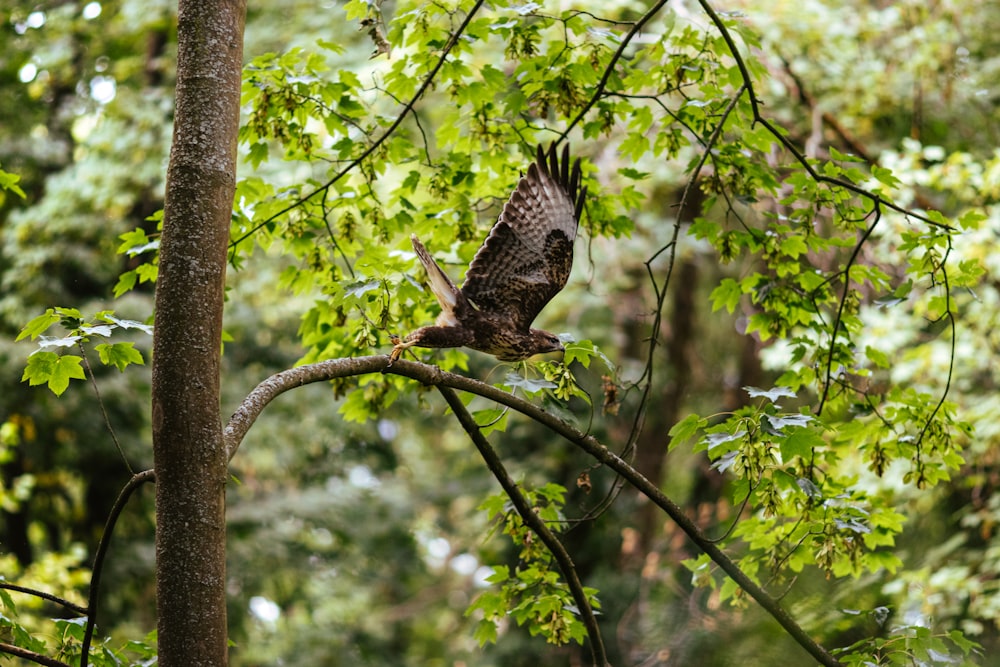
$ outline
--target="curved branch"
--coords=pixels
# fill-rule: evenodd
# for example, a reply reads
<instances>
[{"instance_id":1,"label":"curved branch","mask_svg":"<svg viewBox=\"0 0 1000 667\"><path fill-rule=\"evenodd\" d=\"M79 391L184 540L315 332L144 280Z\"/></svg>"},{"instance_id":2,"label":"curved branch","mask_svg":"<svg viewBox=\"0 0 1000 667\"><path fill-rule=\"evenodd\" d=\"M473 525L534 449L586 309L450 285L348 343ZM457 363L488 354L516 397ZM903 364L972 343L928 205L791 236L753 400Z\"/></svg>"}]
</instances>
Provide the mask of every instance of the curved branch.
<instances>
[{"instance_id":1,"label":"curved branch","mask_svg":"<svg viewBox=\"0 0 1000 667\"><path fill-rule=\"evenodd\" d=\"M325 192L367 158L395 132L434 80L450 53L473 18L485 2L485 0L477 0L456 31L451 36L444 48L439 59L410 100L388 128L357 157L335 175L322 185L278 211L256 225L236 240L230 242L230 247L235 252L235 247L266 225L308 201L317 195Z\"/></svg>"},{"instance_id":2,"label":"curved branch","mask_svg":"<svg viewBox=\"0 0 1000 667\"><path fill-rule=\"evenodd\" d=\"M480 430L478 425L453 390L438 384L437 389L442 395L516 509L524 522L542 542L556 560L576 604L590 640L594 665L598 667L609 667L601 634L596 618L578 575L573 561L563 545L533 509L506 470L501 460Z\"/></svg>"},{"instance_id":3,"label":"curved branch","mask_svg":"<svg viewBox=\"0 0 1000 667\"><path fill-rule=\"evenodd\" d=\"M105 529L98 546L93 566L87 607L85 608L61 598L41 591L6 583L0 583L0 588L29 594L58 604L87 617L81 652L80 667L87 667L90 649L94 632L99 599L100 581L104 563L116 522L131 496L141 485L155 480L154 470L147 470L134 475L121 491L113 506L105 525ZM12 654L42 665L67 666L62 662L16 646L0 643L0 653Z\"/></svg>"},{"instance_id":4,"label":"curved branch","mask_svg":"<svg viewBox=\"0 0 1000 667\"><path fill-rule=\"evenodd\" d=\"M336 359L297 367L276 373L259 383L243 400L224 428L223 440L230 461L243 439L261 412L274 398L291 389L311 383L327 381L338 378L383 371L388 363L388 356L372 356L367 357ZM423 366L405 360L400 360L394 363L390 371L397 371L412 365ZM430 381L424 384L435 384Z\"/></svg>"},{"instance_id":5,"label":"curved branch","mask_svg":"<svg viewBox=\"0 0 1000 667\"><path fill-rule=\"evenodd\" d=\"M921 445L934 419L943 407L949 393L954 377L954 370L956 354L957 328L955 313L952 309L950 282L946 267L946 261L953 247L949 238L947 251L941 259L940 266L945 297L946 311L944 316L948 322L950 330L950 351L947 377L944 389L940 398L925 423L916 441L917 452L918 458L921 451Z\"/></svg>"},{"instance_id":6,"label":"curved branch","mask_svg":"<svg viewBox=\"0 0 1000 667\"><path fill-rule=\"evenodd\" d=\"M72 667L66 663L26 649L10 644L0 642L0 654L7 654L16 656L34 663L51 667Z\"/></svg>"},{"instance_id":7,"label":"curved branch","mask_svg":"<svg viewBox=\"0 0 1000 667\"><path fill-rule=\"evenodd\" d=\"M131 496L142 484L155 481L155 474L153 470L147 470L135 474L121 491L113 506L105 525L105 529L100 540L93 565L88 602L87 619L82 648L80 667L87 667L90 647L94 632L99 601L100 581L106 556L116 522Z\"/></svg>"},{"instance_id":8,"label":"curved branch","mask_svg":"<svg viewBox=\"0 0 1000 667\"><path fill-rule=\"evenodd\" d=\"M9 590L26 594L55 603L81 615L87 615L87 608L81 606L68 600L43 591L4 582L0 582L0 589Z\"/></svg>"},{"instance_id":9,"label":"curved branch","mask_svg":"<svg viewBox=\"0 0 1000 667\"><path fill-rule=\"evenodd\" d=\"M865 231L856 245L846 263L843 270L844 280L844 287L832 328L830 345L827 354L826 377L824 384L823 392L816 410L817 415L821 414L828 398L833 376L833 361L836 349L837 334L843 323L843 317L850 290L850 269L854 266L863 247L881 220L881 207L876 203L874 210L874 220Z\"/></svg>"},{"instance_id":10,"label":"curved branch","mask_svg":"<svg viewBox=\"0 0 1000 667\"><path fill-rule=\"evenodd\" d=\"M731 34L722 19L706 0L698 0L698 3L717 29L725 42L736 64L748 93L754 122L763 125L768 131L794 158L815 182L837 186L870 200L877 206L884 206L905 216L916 218L931 226L952 231L951 226L935 221L926 216L919 214L871 192L865 188L841 179L820 174L800 150L761 113L752 78L744 60Z\"/></svg>"},{"instance_id":11,"label":"curved branch","mask_svg":"<svg viewBox=\"0 0 1000 667\"><path fill-rule=\"evenodd\" d=\"M266 405L277 396L295 387L342 377L378 372L389 373L411 378L429 386L447 387L479 395L518 411L553 431L623 477L669 516L701 550L777 621L819 663L828 667L839 666L839 662L805 632L778 602L740 570L738 566L668 497L660 489L596 439L550 413L531 403L483 382L443 371L437 367L400 359L389 365L388 355L331 360L282 371L262 381L243 401L224 429L224 441L231 459L242 439Z\"/></svg>"}]
</instances>

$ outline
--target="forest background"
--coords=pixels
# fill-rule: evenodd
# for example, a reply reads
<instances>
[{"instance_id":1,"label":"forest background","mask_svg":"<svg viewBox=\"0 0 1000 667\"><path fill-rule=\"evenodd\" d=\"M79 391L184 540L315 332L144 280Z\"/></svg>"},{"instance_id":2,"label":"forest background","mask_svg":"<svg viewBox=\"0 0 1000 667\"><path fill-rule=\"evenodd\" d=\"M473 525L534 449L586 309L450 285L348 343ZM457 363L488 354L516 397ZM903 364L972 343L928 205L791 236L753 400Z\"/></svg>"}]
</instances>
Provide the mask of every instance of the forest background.
<instances>
[{"instance_id":1,"label":"forest background","mask_svg":"<svg viewBox=\"0 0 1000 667\"><path fill-rule=\"evenodd\" d=\"M458 279L537 144L563 138L583 160L590 193L572 281L538 323L572 337L564 362L509 366L466 351L420 352L421 359L524 397L600 440L663 490L815 639L846 662L885 664L987 664L999 650L1000 582L997 351L1000 57L1000 6L975 2L775 2L720 5L714 15L697 3L330 3L272 2L250 7L246 22L243 108L224 323L222 413L230 415L257 381L299 363L386 353L390 337L431 321L436 313L407 245L417 232ZM0 8L0 378L0 572L6 581L86 605L94 557L116 498L134 472L152 467L148 334L172 125L177 43L174 2L16 2ZM587 664L591 645L555 569L515 520L493 477L439 396L400 377L373 374L304 386L273 402L239 447L228 488L228 615L233 665L492 665ZM540 512L561 534L583 584L596 590L602 641L614 665L808 664L804 649L647 498L546 427L479 397L468 407ZM155 619L153 493L139 490L121 514L103 575L98 648L146 660ZM6 590L1 641L69 660L83 627L53 601Z\"/></svg>"}]
</instances>

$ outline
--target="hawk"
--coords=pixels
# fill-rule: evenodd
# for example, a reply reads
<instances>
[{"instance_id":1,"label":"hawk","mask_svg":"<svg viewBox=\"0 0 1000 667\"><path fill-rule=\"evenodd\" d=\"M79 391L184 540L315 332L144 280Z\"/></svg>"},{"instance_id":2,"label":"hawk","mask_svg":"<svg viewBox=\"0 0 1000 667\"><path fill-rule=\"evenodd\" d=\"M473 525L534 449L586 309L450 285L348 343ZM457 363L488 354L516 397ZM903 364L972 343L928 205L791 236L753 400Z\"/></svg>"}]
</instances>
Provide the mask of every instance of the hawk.
<instances>
[{"instance_id":1,"label":"hawk","mask_svg":"<svg viewBox=\"0 0 1000 667\"><path fill-rule=\"evenodd\" d=\"M441 307L441 312L434 325L417 329L400 341L397 337L390 358L394 362L406 348L413 346L440 348L464 346L491 354L501 361L516 361L541 353L564 350L560 340L555 334L529 327L542 308L565 286L572 267L574 242L586 192L580 188L581 172L579 158L570 166L568 146L564 148L560 159L553 144L546 153L539 145L536 160L520 180L486 239L469 266L463 286L459 289L430 255L416 235L411 236L412 245L427 273L431 289Z\"/></svg>"}]
</instances>

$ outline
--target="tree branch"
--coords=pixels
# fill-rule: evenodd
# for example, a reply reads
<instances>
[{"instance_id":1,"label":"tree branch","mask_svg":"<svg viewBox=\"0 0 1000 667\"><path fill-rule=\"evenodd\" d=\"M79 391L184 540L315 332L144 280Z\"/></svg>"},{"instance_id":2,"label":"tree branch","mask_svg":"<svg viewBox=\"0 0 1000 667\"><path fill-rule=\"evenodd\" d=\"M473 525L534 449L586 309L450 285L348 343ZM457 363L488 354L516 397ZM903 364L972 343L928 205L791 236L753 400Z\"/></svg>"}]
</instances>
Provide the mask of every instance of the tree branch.
<instances>
[{"instance_id":1,"label":"tree branch","mask_svg":"<svg viewBox=\"0 0 1000 667\"><path fill-rule=\"evenodd\" d=\"M572 594L589 637L594 665L598 667L609 667L598 623L572 560L562 543L533 509L505 468L501 460L480 430L478 425L453 390L439 384L437 388L478 450L489 468L509 498L524 522L540 539L555 559Z\"/></svg>"},{"instance_id":2,"label":"tree branch","mask_svg":"<svg viewBox=\"0 0 1000 667\"><path fill-rule=\"evenodd\" d=\"M754 122L763 125L769 132L794 158L815 182L837 186L872 201L877 206L884 206L905 216L918 219L931 226L949 230L953 228L910 210L849 181L820 174L800 150L761 113L752 78L732 36L719 15L711 6L707 0L697 0L699 4L713 23L726 43L732 57L736 63L746 88Z\"/></svg>"},{"instance_id":3,"label":"tree branch","mask_svg":"<svg viewBox=\"0 0 1000 667\"><path fill-rule=\"evenodd\" d=\"M229 244L233 252L238 245L264 226L303 204L319 194L325 192L367 158L395 132L434 80L452 50L474 16L486 1L477 0L456 31L451 36L444 48L439 59L410 100L388 128L357 157L325 183L262 221L240 237Z\"/></svg>"},{"instance_id":4,"label":"tree branch","mask_svg":"<svg viewBox=\"0 0 1000 667\"><path fill-rule=\"evenodd\" d=\"M87 615L87 609L75 603L46 592L26 587L4 582L0 582L0 589L9 590L30 595L55 603L81 615Z\"/></svg>"},{"instance_id":5,"label":"tree branch","mask_svg":"<svg viewBox=\"0 0 1000 667\"><path fill-rule=\"evenodd\" d=\"M500 389L476 380L443 371L437 367L400 359L389 365L388 355L332 360L285 370L262 381L243 401L224 429L224 439L230 458L234 455L242 439L266 405L277 396L295 387L342 377L378 372L390 373L417 380L427 386L446 387L476 394L516 410L553 431L620 475L665 512L689 537L708 556L749 595L755 600L809 653L822 665L833 667L841 664L803 630L778 602L740 570L738 566L701 531L679 506L625 461L592 436L533 404Z\"/></svg>"},{"instance_id":6,"label":"tree branch","mask_svg":"<svg viewBox=\"0 0 1000 667\"><path fill-rule=\"evenodd\" d=\"M821 121L828 125L847 148L870 165L878 163L871 155L863 144L845 127L839 121L831 112L821 112ZM790 62L783 57L779 56L784 72L791 80L796 89L798 100L811 111L816 109L817 103L815 98L806 87L800 76L793 70Z\"/></svg>"},{"instance_id":7,"label":"tree branch","mask_svg":"<svg viewBox=\"0 0 1000 667\"><path fill-rule=\"evenodd\" d=\"M562 137L566 137L571 131L593 107L603 94L606 86L614 70L615 65L633 39L641 30L644 25L651 20L670 0L657 0L659 1L639 18L622 40L618 48L605 68L603 76L595 88L592 97L577 114L562 133Z\"/></svg>"},{"instance_id":8,"label":"tree branch","mask_svg":"<svg viewBox=\"0 0 1000 667\"><path fill-rule=\"evenodd\" d=\"M100 540L93 565L88 602L88 608L86 612L88 618L83 639L80 667L87 667L90 647L95 627L99 601L100 581L104 563L116 523L120 515L131 496L141 485L155 481L155 471L147 470L134 475L121 491L113 506L105 525L105 529Z\"/></svg>"},{"instance_id":9,"label":"tree branch","mask_svg":"<svg viewBox=\"0 0 1000 667\"><path fill-rule=\"evenodd\" d=\"M51 667L72 667L66 663L26 649L10 644L0 642L0 653L2 653L16 656L34 663Z\"/></svg>"},{"instance_id":10,"label":"tree branch","mask_svg":"<svg viewBox=\"0 0 1000 667\"><path fill-rule=\"evenodd\" d=\"M815 412L817 416L821 414L828 398L830 389L833 383L834 358L836 350L836 344L837 334L843 323L843 318L850 291L850 270L854 265L863 247L881 220L881 208L876 204L873 210L873 221L862 235L852 252L842 271L844 278L843 292L839 301L837 313L833 322L830 344L827 355L826 374L822 394Z\"/></svg>"}]
</instances>

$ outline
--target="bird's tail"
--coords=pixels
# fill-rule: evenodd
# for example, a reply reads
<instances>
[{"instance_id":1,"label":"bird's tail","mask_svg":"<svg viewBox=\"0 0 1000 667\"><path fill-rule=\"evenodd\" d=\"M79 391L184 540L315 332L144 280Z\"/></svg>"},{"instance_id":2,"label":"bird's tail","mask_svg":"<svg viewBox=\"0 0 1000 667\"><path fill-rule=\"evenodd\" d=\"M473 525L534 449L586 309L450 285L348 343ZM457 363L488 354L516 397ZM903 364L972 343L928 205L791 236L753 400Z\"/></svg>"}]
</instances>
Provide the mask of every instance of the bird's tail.
<instances>
[{"instance_id":1,"label":"bird's tail","mask_svg":"<svg viewBox=\"0 0 1000 667\"><path fill-rule=\"evenodd\" d=\"M431 256L416 235L411 235L411 242L416 253L427 273L431 289L442 309L441 313L436 322L439 326L453 326L458 323L454 312L460 296L458 288Z\"/></svg>"}]
</instances>

